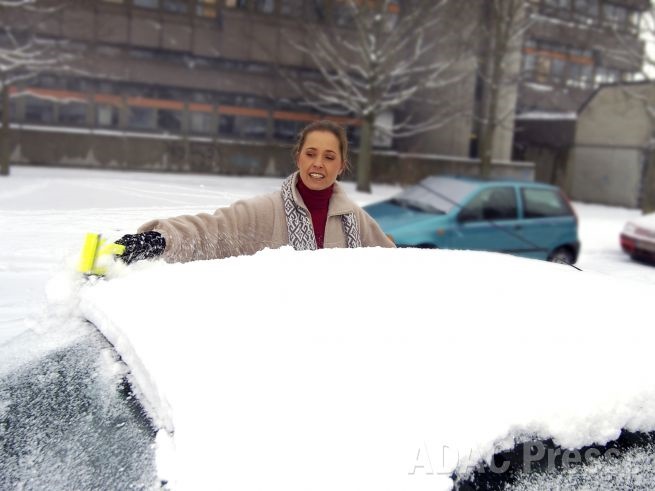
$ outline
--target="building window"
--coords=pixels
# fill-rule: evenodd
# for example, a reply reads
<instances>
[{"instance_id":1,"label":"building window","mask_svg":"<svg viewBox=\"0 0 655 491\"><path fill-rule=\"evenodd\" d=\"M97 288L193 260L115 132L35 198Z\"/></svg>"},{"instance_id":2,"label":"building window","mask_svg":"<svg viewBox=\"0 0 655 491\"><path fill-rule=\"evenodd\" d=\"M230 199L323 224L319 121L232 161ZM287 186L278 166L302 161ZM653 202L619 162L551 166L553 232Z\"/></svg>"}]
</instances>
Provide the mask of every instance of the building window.
<instances>
[{"instance_id":1,"label":"building window","mask_svg":"<svg viewBox=\"0 0 655 491\"><path fill-rule=\"evenodd\" d=\"M202 17L213 18L217 17L217 5L216 7L217 0L197 0L196 5L196 15Z\"/></svg>"},{"instance_id":2,"label":"building window","mask_svg":"<svg viewBox=\"0 0 655 491\"><path fill-rule=\"evenodd\" d=\"M324 22L326 19L326 9L325 0L309 0L307 6L308 10L307 15L308 19L312 21Z\"/></svg>"},{"instance_id":3,"label":"building window","mask_svg":"<svg viewBox=\"0 0 655 491\"><path fill-rule=\"evenodd\" d=\"M54 123L54 111L55 107L52 101L31 96L27 96L25 102L25 121L35 123Z\"/></svg>"},{"instance_id":4,"label":"building window","mask_svg":"<svg viewBox=\"0 0 655 491\"><path fill-rule=\"evenodd\" d=\"M303 10L303 0L280 0L280 14L285 16L296 17L301 17Z\"/></svg>"},{"instance_id":5,"label":"building window","mask_svg":"<svg viewBox=\"0 0 655 491\"><path fill-rule=\"evenodd\" d=\"M558 81L558 82L564 79L566 75L566 62L562 59L558 58L554 58L551 63L550 70L550 75L551 79Z\"/></svg>"},{"instance_id":6,"label":"building window","mask_svg":"<svg viewBox=\"0 0 655 491\"><path fill-rule=\"evenodd\" d=\"M571 6L571 0L544 0L544 4L546 7L559 9L566 10L570 10Z\"/></svg>"},{"instance_id":7,"label":"building window","mask_svg":"<svg viewBox=\"0 0 655 491\"><path fill-rule=\"evenodd\" d=\"M105 104L96 105L95 120L96 126L103 127L110 127L115 128L119 126L119 111L117 107L111 105Z\"/></svg>"},{"instance_id":8,"label":"building window","mask_svg":"<svg viewBox=\"0 0 655 491\"><path fill-rule=\"evenodd\" d=\"M582 64L571 62L568 68L568 75L566 85L570 86L570 87L587 88L591 85L592 79L592 65L588 64Z\"/></svg>"},{"instance_id":9,"label":"building window","mask_svg":"<svg viewBox=\"0 0 655 491\"><path fill-rule=\"evenodd\" d=\"M230 8L243 9L247 9L248 7L248 0L225 0L225 7Z\"/></svg>"},{"instance_id":10,"label":"building window","mask_svg":"<svg viewBox=\"0 0 655 491\"><path fill-rule=\"evenodd\" d=\"M558 83L573 87L589 87L593 82L593 56L591 51L572 48L541 41L531 41L525 43L523 51L523 68L525 76L529 80L547 84Z\"/></svg>"},{"instance_id":11,"label":"building window","mask_svg":"<svg viewBox=\"0 0 655 491\"><path fill-rule=\"evenodd\" d=\"M308 123L305 121L277 120L274 121L274 139L286 142L295 142L301 129Z\"/></svg>"},{"instance_id":12,"label":"building window","mask_svg":"<svg viewBox=\"0 0 655 491\"><path fill-rule=\"evenodd\" d=\"M346 127L346 132L347 136L350 146L355 147L359 146L360 140L360 135L361 131L359 126L350 125Z\"/></svg>"},{"instance_id":13,"label":"building window","mask_svg":"<svg viewBox=\"0 0 655 491\"><path fill-rule=\"evenodd\" d=\"M219 134L239 138L264 140L267 134L268 119L250 116L228 115L219 115Z\"/></svg>"},{"instance_id":14,"label":"building window","mask_svg":"<svg viewBox=\"0 0 655 491\"><path fill-rule=\"evenodd\" d=\"M544 83L550 82L550 78L551 58L544 56L539 56L536 61L537 61L534 74L536 81Z\"/></svg>"},{"instance_id":15,"label":"building window","mask_svg":"<svg viewBox=\"0 0 655 491\"><path fill-rule=\"evenodd\" d=\"M614 26L619 27L625 27L627 23L628 17L628 9L622 6L608 3L603 4L603 18L605 22Z\"/></svg>"},{"instance_id":16,"label":"building window","mask_svg":"<svg viewBox=\"0 0 655 491\"><path fill-rule=\"evenodd\" d=\"M529 74L529 78L531 75L535 69L536 63L536 58L533 54L529 53L525 53L522 58L522 69L524 73Z\"/></svg>"},{"instance_id":17,"label":"building window","mask_svg":"<svg viewBox=\"0 0 655 491\"><path fill-rule=\"evenodd\" d=\"M182 0L163 0L163 8L165 11L184 14L188 12L188 6L186 1Z\"/></svg>"},{"instance_id":18,"label":"building window","mask_svg":"<svg viewBox=\"0 0 655 491\"><path fill-rule=\"evenodd\" d=\"M355 10L349 2L342 0L337 0L333 5L333 11L334 19L335 23L339 26L349 26L353 24L354 20Z\"/></svg>"},{"instance_id":19,"label":"building window","mask_svg":"<svg viewBox=\"0 0 655 491\"><path fill-rule=\"evenodd\" d=\"M597 20L599 17L599 7L598 0L574 0L574 9L576 16L586 19L590 20Z\"/></svg>"},{"instance_id":20,"label":"building window","mask_svg":"<svg viewBox=\"0 0 655 491\"><path fill-rule=\"evenodd\" d=\"M274 13L275 9L275 0L255 0L255 7L258 12L270 14Z\"/></svg>"},{"instance_id":21,"label":"building window","mask_svg":"<svg viewBox=\"0 0 655 491\"><path fill-rule=\"evenodd\" d=\"M595 78L594 80L596 84L608 83L612 83L617 82L620 78L620 71L616 69L609 68L598 66L595 72Z\"/></svg>"},{"instance_id":22,"label":"building window","mask_svg":"<svg viewBox=\"0 0 655 491\"><path fill-rule=\"evenodd\" d=\"M213 117L211 113L201 112L190 112L190 132L197 134L208 134L213 132L212 129Z\"/></svg>"},{"instance_id":23,"label":"building window","mask_svg":"<svg viewBox=\"0 0 655 491\"><path fill-rule=\"evenodd\" d=\"M183 112L181 111L166 109L159 109L157 112L157 128L163 130L166 132L180 133L182 129L182 124Z\"/></svg>"},{"instance_id":24,"label":"building window","mask_svg":"<svg viewBox=\"0 0 655 491\"><path fill-rule=\"evenodd\" d=\"M156 121L156 110L152 108L135 106L129 107L128 116L128 127L135 129L154 129Z\"/></svg>"},{"instance_id":25,"label":"building window","mask_svg":"<svg viewBox=\"0 0 655 491\"><path fill-rule=\"evenodd\" d=\"M159 0L133 0L133 5L137 7L153 9L155 9L159 8Z\"/></svg>"},{"instance_id":26,"label":"building window","mask_svg":"<svg viewBox=\"0 0 655 491\"><path fill-rule=\"evenodd\" d=\"M66 102L60 104L58 110L58 122L66 125L83 126L87 126L87 104L82 102Z\"/></svg>"}]
</instances>

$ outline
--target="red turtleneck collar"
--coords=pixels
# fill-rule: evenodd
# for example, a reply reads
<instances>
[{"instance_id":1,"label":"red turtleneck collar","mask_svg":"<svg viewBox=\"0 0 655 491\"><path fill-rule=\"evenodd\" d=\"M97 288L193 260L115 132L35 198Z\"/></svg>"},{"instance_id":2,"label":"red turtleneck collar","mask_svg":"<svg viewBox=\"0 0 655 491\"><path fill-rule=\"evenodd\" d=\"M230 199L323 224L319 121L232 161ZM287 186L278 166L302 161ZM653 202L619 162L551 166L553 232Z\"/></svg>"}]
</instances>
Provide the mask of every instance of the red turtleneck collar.
<instances>
[{"instance_id":1,"label":"red turtleneck collar","mask_svg":"<svg viewBox=\"0 0 655 491\"><path fill-rule=\"evenodd\" d=\"M327 188L322 190L313 190L307 187L299 176L296 186L305 204L310 212L316 240L317 248L321 249L323 248L325 229L328 212L329 202L334 190L334 184Z\"/></svg>"}]
</instances>

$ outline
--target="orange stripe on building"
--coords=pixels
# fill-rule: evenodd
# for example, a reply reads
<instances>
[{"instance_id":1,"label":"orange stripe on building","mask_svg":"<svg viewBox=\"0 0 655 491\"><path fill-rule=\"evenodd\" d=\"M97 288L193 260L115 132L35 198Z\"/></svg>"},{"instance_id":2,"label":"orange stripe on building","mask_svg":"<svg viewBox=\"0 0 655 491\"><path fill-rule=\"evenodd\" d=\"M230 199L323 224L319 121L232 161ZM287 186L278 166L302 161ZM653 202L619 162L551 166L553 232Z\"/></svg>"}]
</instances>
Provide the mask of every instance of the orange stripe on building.
<instances>
[{"instance_id":1,"label":"orange stripe on building","mask_svg":"<svg viewBox=\"0 0 655 491\"><path fill-rule=\"evenodd\" d=\"M576 56L573 56L573 55L569 57L570 61L580 64L592 65L593 63L592 59L588 57Z\"/></svg>"},{"instance_id":2,"label":"orange stripe on building","mask_svg":"<svg viewBox=\"0 0 655 491\"><path fill-rule=\"evenodd\" d=\"M325 119L338 123L344 126L361 126L361 120L356 118L343 117L337 116L325 116L324 120Z\"/></svg>"},{"instance_id":3,"label":"orange stripe on building","mask_svg":"<svg viewBox=\"0 0 655 491\"><path fill-rule=\"evenodd\" d=\"M286 111L273 111L273 119L283 120L296 121L307 122L314 121L320 119L319 115L309 113L305 113Z\"/></svg>"},{"instance_id":4,"label":"orange stripe on building","mask_svg":"<svg viewBox=\"0 0 655 491\"><path fill-rule=\"evenodd\" d=\"M118 106L122 105L122 98L119 96L109 94L105 94L99 93L101 94L94 94L94 99L96 102L115 105Z\"/></svg>"},{"instance_id":5,"label":"orange stripe on building","mask_svg":"<svg viewBox=\"0 0 655 491\"><path fill-rule=\"evenodd\" d=\"M583 64L593 64L593 60L589 57L572 55L566 53L554 51L535 49L537 48L524 48L523 51L525 53L539 56L543 56L549 58L559 59L565 61L572 61L576 63Z\"/></svg>"},{"instance_id":6,"label":"orange stripe on building","mask_svg":"<svg viewBox=\"0 0 655 491\"><path fill-rule=\"evenodd\" d=\"M137 97L131 97L127 99L128 105L142 107L155 108L159 109L182 110L184 109L184 103L176 101L156 99L152 99Z\"/></svg>"},{"instance_id":7,"label":"orange stripe on building","mask_svg":"<svg viewBox=\"0 0 655 491\"><path fill-rule=\"evenodd\" d=\"M219 105L219 114L246 116L268 118L268 111L263 109L233 106L229 106Z\"/></svg>"},{"instance_id":8,"label":"orange stripe on building","mask_svg":"<svg viewBox=\"0 0 655 491\"><path fill-rule=\"evenodd\" d=\"M213 112L213 106L209 104L197 103L189 103L188 107L190 111L205 112Z\"/></svg>"}]
</instances>

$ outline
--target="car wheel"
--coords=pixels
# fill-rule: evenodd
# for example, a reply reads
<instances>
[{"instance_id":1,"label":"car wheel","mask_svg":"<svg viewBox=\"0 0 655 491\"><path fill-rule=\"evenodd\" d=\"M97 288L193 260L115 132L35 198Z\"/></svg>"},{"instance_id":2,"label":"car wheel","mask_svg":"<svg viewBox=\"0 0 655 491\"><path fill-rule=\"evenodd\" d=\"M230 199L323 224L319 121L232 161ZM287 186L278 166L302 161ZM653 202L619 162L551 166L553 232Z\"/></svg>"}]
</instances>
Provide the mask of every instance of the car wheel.
<instances>
[{"instance_id":1,"label":"car wheel","mask_svg":"<svg viewBox=\"0 0 655 491\"><path fill-rule=\"evenodd\" d=\"M562 264L573 264L574 260L574 257L572 252L569 248L565 247L559 247L552 252L548 258L548 262L549 261Z\"/></svg>"}]
</instances>

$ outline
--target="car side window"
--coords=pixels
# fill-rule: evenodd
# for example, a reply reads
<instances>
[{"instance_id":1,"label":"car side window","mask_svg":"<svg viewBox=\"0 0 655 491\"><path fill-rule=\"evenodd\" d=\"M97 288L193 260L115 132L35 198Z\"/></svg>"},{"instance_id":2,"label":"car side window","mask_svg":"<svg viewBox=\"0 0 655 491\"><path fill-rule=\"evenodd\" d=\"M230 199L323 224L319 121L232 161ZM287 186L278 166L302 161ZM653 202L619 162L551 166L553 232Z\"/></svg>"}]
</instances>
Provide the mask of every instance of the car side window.
<instances>
[{"instance_id":1,"label":"car side window","mask_svg":"<svg viewBox=\"0 0 655 491\"><path fill-rule=\"evenodd\" d=\"M498 187L496 188L488 188L481 191L472 199L470 203L463 208L459 215L459 221L509 220L508 219L517 219L517 208L516 195L513 187Z\"/></svg>"},{"instance_id":2,"label":"car side window","mask_svg":"<svg viewBox=\"0 0 655 491\"><path fill-rule=\"evenodd\" d=\"M550 189L528 188L522 188L521 192L522 194L524 206L524 214L525 218L540 218L564 216L572 215L569 207L559 192Z\"/></svg>"}]
</instances>

